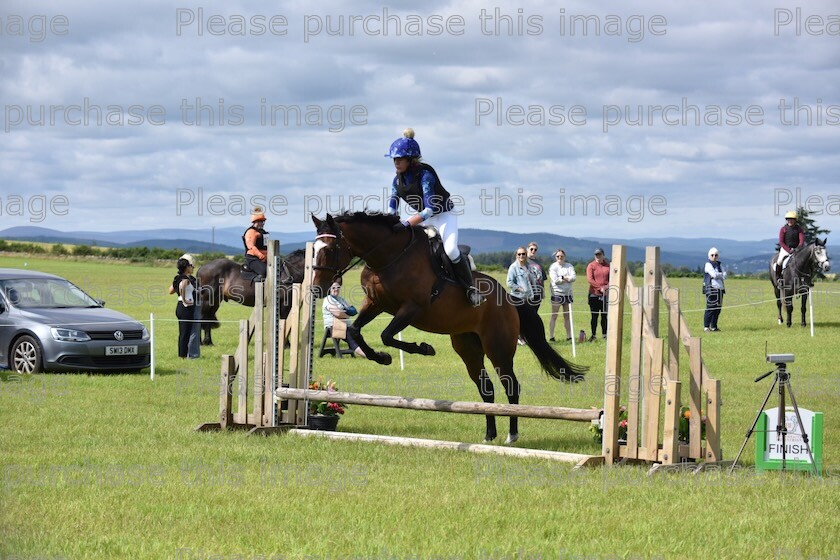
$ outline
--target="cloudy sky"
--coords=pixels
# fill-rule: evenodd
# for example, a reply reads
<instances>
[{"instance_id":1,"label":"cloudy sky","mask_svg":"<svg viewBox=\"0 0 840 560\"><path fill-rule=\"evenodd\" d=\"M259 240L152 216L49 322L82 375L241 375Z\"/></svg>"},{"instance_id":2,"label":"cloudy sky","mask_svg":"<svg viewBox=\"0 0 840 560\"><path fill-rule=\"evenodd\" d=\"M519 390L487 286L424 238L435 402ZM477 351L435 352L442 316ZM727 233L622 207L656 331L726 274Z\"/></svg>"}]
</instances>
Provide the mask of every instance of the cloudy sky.
<instances>
[{"instance_id":1,"label":"cloudy sky","mask_svg":"<svg viewBox=\"0 0 840 560\"><path fill-rule=\"evenodd\" d=\"M414 128L424 156L459 202L460 227L601 237L716 237L747 240L773 238L785 211L806 203L819 224L840 234L840 8L835 1L811 1L801 8L759 2L527 2L496 5L475 1L392 2L361 1L176 3L154 0L134 3L5 1L0 6L0 103L2 107L0 226L35 225L66 231L183 227L197 229L245 225L253 203L266 205L269 232L310 230L309 213L385 207L394 167L383 155L407 125Z\"/></svg>"}]
</instances>

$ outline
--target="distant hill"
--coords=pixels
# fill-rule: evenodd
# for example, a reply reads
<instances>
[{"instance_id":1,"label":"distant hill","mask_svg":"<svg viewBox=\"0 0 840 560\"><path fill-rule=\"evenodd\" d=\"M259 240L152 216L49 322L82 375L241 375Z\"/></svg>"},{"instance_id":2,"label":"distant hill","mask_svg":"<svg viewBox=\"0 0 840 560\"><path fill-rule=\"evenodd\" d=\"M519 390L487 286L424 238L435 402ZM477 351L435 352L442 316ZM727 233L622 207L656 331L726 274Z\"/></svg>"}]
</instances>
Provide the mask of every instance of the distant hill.
<instances>
[{"instance_id":1,"label":"distant hill","mask_svg":"<svg viewBox=\"0 0 840 560\"><path fill-rule=\"evenodd\" d=\"M694 269L703 265L707 259L708 249L713 246L720 250L722 262L730 271L745 274L765 271L774 248L776 240L747 241L707 238L693 238L592 239L571 237L542 232L526 234L482 229L464 228L460 230L460 243L470 245L474 254L510 251L512 262L515 248L535 240L540 247L540 254L545 258L558 248L564 248L570 261L590 260L596 247L601 247L609 254L611 245L616 243L627 245L627 258L631 261L644 261L645 246L660 246L662 262L673 266ZM142 246L166 248L177 248L196 253L215 251L231 254L242 253L241 236L245 228L235 227L195 230L174 228L153 230L102 232L80 231L65 232L34 226L17 226L0 231L0 238L11 240L93 245L107 247L131 247ZM315 236L312 231L300 232L281 232L271 236L281 240L281 249L284 254L302 247Z\"/></svg>"}]
</instances>

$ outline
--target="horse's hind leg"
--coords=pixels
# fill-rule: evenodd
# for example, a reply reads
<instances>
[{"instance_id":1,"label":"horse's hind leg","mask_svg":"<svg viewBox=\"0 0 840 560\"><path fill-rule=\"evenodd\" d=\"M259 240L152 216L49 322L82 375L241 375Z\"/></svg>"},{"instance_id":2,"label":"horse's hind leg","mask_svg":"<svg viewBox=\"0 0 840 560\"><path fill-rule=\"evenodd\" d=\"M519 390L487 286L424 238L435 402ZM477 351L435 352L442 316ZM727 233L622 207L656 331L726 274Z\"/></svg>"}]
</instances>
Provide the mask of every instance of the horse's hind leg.
<instances>
[{"instance_id":1,"label":"horse's hind leg","mask_svg":"<svg viewBox=\"0 0 840 560\"><path fill-rule=\"evenodd\" d=\"M465 364L468 374L477 387L483 402L494 403L494 390L492 381L484 368L484 353L481 342L477 334L473 333L450 335L453 348ZM486 415L486 431L484 441L490 442L496 439L497 435L495 416Z\"/></svg>"}]
</instances>

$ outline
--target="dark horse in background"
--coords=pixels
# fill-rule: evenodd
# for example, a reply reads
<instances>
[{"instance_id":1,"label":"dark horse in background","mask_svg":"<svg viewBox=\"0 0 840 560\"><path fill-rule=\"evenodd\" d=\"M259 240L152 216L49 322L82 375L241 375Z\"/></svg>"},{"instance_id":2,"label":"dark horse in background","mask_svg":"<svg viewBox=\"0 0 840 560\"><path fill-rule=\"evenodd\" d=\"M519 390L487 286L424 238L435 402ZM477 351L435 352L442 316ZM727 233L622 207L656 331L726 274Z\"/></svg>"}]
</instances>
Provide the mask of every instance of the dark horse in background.
<instances>
[{"instance_id":1,"label":"dark horse in background","mask_svg":"<svg viewBox=\"0 0 840 560\"><path fill-rule=\"evenodd\" d=\"M242 265L232 260L223 258L211 261L201 266L197 273L200 297L202 328L203 334L201 345L212 345L211 329L219 327L216 313L222 301L232 301L252 308L255 304L254 274L243 273ZM304 271L304 250L298 249L280 261L277 287L281 318L285 320L291 308L292 284L302 282Z\"/></svg>"},{"instance_id":2,"label":"dark horse in background","mask_svg":"<svg viewBox=\"0 0 840 560\"><path fill-rule=\"evenodd\" d=\"M782 274L783 285L780 289L777 279L775 267L779 252L775 253L770 263L770 278L773 284L778 310L778 324L783 324L782 311L782 300L784 300L787 314L787 326L791 328L793 308L793 296L801 296L801 326L806 327L806 306L809 288L813 286L813 279L819 271L826 272L830 271L830 262L828 258L826 247L827 239L821 241L817 238L815 241L797 249L788 259Z\"/></svg>"},{"instance_id":3,"label":"dark horse in background","mask_svg":"<svg viewBox=\"0 0 840 560\"><path fill-rule=\"evenodd\" d=\"M484 365L485 355L489 358L500 378L510 403L519 404L519 383L515 375L513 361L520 333L547 375L558 380L573 381L581 379L586 368L567 363L546 341L544 326L536 310L526 305L514 305L506 292L494 278L475 272L474 284L487 300L478 307L471 306L463 288L454 282L441 281L431 256L428 238L422 227L413 227L396 233L391 230L398 220L396 216L375 213L357 212L335 216L327 215L324 221L312 216L317 229L316 262L313 284L316 294L324 294L335 277L343 274L353 257L361 258L366 264L361 276L365 297L357 318L348 329L368 358L382 365L391 364L391 355L370 348L360 330L384 311L394 317L381 334L383 344L411 353L435 355L434 347L424 342L419 343L399 341L394 336L409 326L428 332L450 335L452 346L464 363L484 402L494 402L493 384ZM485 442L494 440L497 434L494 416L486 416ZM511 417L507 444L518 440L517 417Z\"/></svg>"}]
</instances>

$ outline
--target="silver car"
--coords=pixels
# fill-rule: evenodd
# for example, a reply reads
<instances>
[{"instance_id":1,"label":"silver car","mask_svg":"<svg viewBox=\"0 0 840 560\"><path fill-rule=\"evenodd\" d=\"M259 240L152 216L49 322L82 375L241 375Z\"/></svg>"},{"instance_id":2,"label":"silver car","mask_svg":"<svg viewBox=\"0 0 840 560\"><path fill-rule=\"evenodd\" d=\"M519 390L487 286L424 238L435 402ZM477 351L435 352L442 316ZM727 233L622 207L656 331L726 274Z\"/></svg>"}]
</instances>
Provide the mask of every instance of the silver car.
<instances>
[{"instance_id":1,"label":"silver car","mask_svg":"<svg viewBox=\"0 0 840 560\"><path fill-rule=\"evenodd\" d=\"M0 367L20 372L33 373L43 371L97 371L116 372L137 371L150 366L150 335L143 325L125 314L104 308L102 304L68 281L55 275L26 270L0 268Z\"/></svg>"}]
</instances>

